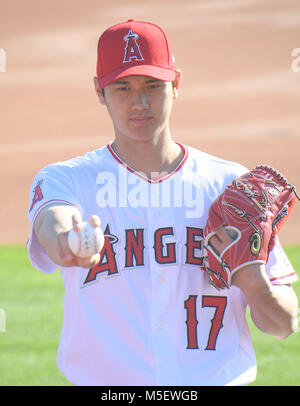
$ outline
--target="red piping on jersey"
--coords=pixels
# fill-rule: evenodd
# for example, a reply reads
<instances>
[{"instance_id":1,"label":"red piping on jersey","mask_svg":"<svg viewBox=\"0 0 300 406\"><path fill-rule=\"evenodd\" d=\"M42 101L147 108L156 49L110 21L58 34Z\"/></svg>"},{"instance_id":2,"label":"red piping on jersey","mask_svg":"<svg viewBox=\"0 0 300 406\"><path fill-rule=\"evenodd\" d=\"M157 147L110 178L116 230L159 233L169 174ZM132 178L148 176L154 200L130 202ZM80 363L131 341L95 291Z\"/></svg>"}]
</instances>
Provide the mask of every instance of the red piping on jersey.
<instances>
[{"instance_id":1,"label":"red piping on jersey","mask_svg":"<svg viewBox=\"0 0 300 406\"><path fill-rule=\"evenodd\" d=\"M294 272L290 273L290 274L277 277L274 277L270 279L271 282L277 280L289 277L296 275L296 274L297 273Z\"/></svg>"},{"instance_id":2,"label":"red piping on jersey","mask_svg":"<svg viewBox=\"0 0 300 406\"><path fill-rule=\"evenodd\" d=\"M116 159L118 163L119 163L132 173L133 173L140 178L152 184L155 183L159 183L167 179L173 175L180 170L186 161L188 157L188 149L183 145L178 142L176 142L177 146L178 144L184 152L184 155L181 161L177 167L171 172L165 175L162 175L157 177L153 179L150 179L144 176L129 166L124 162L121 159L114 151L110 145L111 144L107 144L107 147L112 156Z\"/></svg>"},{"instance_id":3,"label":"red piping on jersey","mask_svg":"<svg viewBox=\"0 0 300 406\"><path fill-rule=\"evenodd\" d=\"M65 203L65 204L70 206L74 206L75 205L67 201L60 199L52 199L50 200L49 200L45 202L40 206L37 209L34 214L32 218L34 219L38 212L45 206L53 202Z\"/></svg>"}]
</instances>

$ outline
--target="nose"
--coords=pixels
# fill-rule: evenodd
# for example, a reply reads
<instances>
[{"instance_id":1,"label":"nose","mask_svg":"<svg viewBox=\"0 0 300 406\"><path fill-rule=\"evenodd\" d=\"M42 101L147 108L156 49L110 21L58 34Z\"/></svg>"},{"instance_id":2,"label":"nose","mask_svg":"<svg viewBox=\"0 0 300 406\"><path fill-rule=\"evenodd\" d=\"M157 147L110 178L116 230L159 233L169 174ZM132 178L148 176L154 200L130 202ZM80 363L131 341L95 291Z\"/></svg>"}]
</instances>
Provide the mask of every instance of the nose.
<instances>
[{"instance_id":1,"label":"nose","mask_svg":"<svg viewBox=\"0 0 300 406\"><path fill-rule=\"evenodd\" d=\"M146 93L141 91L138 91L134 93L132 101L132 109L142 111L148 109L149 107L148 99Z\"/></svg>"}]
</instances>

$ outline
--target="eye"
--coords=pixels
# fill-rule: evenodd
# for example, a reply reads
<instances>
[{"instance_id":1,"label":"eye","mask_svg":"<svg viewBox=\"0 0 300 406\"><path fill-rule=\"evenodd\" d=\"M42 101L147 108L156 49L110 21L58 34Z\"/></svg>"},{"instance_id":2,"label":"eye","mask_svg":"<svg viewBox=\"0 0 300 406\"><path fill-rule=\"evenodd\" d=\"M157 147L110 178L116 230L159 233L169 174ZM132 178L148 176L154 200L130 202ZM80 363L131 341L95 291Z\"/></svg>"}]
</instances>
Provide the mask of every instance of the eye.
<instances>
[{"instance_id":1,"label":"eye","mask_svg":"<svg viewBox=\"0 0 300 406\"><path fill-rule=\"evenodd\" d=\"M118 91L125 92L129 90L129 87L127 86L120 86L122 87L117 87L116 90Z\"/></svg>"},{"instance_id":2,"label":"eye","mask_svg":"<svg viewBox=\"0 0 300 406\"><path fill-rule=\"evenodd\" d=\"M154 83L156 84L152 84L147 87L150 89L157 89L163 86L162 83Z\"/></svg>"}]
</instances>

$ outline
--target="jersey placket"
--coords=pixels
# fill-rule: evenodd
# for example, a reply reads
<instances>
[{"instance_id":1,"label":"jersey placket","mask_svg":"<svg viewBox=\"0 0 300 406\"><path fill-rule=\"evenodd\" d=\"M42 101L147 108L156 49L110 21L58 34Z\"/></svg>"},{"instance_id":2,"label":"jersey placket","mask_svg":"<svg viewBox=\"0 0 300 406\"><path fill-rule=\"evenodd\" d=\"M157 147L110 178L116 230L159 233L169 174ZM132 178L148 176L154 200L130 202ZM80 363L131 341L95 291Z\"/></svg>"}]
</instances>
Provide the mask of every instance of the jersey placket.
<instances>
[{"instance_id":1,"label":"jersey placket","mask_svg":"<svg viewBox=\"0 0 300 406\"><path fill-rule=\"evenodd\" d=\"M177 369L175 364L176 360L171 358L170 354L175 353L173 348L174 342L172 338L172 327L173 321L170 316L170 302L176 299L172 297L174 289L173 284L172 271L176 267L176 263L159 263L157 256L158 247L156 246L155 233L159 230L172 225L168 220L170 209L162 207L157 203L157 208L154 202L158 203L159 186L155 184L149 184L150 195L153 203L146 210L149 228L148 232L149 262L150 264L149 269L151 281L151 296L150 311L152 348L153 350L156 380L156 384L161 385L166 385L170 382L176 381L176 373ZM174 236L165 236L164 243L175 241ZM163 251L167 248L164 246Z\"/></svg>"}]
</instances>

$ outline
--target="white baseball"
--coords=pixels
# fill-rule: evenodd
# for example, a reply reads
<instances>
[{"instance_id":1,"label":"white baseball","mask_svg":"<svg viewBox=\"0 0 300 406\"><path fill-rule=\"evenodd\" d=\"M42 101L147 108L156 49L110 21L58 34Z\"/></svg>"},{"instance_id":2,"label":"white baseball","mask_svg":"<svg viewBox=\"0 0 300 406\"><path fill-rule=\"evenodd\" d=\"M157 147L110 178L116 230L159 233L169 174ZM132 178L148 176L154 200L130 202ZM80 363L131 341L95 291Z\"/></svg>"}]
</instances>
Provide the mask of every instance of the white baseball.
<instances>
[{"instance_id":1,"label":"white baseball","mask_svg":"<svg viewBox=\"0 0 300 406\"><path fill-rule=\"evenodd\" d=\"M100 227L95 228L88 222L84 222L81 229L78 231L71 229L68 235L68 242L70 249L76 256L84 258L90 257L96 254L100 251L103 246L104 242L104 235Z\"/></svg>"}]
</instances>

